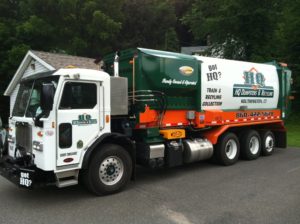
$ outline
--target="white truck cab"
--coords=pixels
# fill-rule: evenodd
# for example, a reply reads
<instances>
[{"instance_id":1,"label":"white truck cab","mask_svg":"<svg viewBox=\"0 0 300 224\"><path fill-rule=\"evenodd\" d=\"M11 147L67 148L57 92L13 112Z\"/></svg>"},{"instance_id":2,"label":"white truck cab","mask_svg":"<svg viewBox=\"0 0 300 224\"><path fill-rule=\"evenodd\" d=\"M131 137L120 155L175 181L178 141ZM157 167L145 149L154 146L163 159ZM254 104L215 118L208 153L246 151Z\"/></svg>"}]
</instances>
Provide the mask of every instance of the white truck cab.
<instances>
[{"instance_id":1,"label":"white truck cab","mask_svg":"<svg viewBox=\"0 0 300 224\"><path fill-rule=\"evenodd\" d=\"M125 78L115 77L111 77L106 73L102 71L75 68L73 69L60 69L54 72L49 72L40 74L22 80L18 94L16 103L11 118L9 119L8 152L6 159L6 163L15 166L15 170L7 168L6 177L17 182L20 186L27 187L31 187L38 184L40 178L42 183L55 183L59 187L73 185L78 183L79 170L83 168L84 159L89 160L85 156L89 149L99 146L99 140L104 139L104 136L112 136L111 131L111 81L117 85L124 84L122 89L126 92L118 92L123 96L117 96L124 99L124 105L117 105L117 108L123 108L127 114L127 83ZM124 164L118 164L114 162L104 165L110 169L110 174L117 175L114 171L120 166L124 167ZM104 184L109 186L112 185L109 177ZM118 114L118 109L115 109L115 114ZM114 160L119 159L116 155ZM114 95L118 94L117 90Z\"/></svg>"}]
</instances>

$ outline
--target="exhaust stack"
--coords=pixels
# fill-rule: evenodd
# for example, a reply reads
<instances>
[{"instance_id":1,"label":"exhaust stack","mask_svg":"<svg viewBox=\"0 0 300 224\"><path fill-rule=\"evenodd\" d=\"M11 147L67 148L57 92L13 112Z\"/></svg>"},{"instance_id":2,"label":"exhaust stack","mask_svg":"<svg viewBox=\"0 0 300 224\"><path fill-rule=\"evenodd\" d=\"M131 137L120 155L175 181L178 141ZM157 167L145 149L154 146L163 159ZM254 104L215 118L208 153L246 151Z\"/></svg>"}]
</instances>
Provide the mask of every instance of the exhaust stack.
<instances>
[{"instance_id":1,"label":"exhaust stack","mask_svg":"<svg viewBox=\"0 0 300 224\"><path fill-rule=\"evenodd\" d=\"M115 57L114 60L114 77L119 77L119 51L116 51Z\"/></svg>"}]
</instances>

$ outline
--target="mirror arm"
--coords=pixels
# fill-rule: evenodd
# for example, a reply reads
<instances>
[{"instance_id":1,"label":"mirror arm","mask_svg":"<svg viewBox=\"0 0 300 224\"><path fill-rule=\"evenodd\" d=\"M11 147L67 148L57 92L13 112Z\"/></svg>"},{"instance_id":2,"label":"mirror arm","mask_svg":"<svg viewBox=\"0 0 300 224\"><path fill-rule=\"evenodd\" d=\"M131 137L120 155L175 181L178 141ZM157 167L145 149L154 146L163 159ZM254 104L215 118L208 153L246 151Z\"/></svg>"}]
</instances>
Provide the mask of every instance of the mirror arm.
<instances>
[{"instance_id":1,"label":"mirror arm","mask_svg":"<svg viewBox=\"0 0 300 224\"><path fill-rule=\"evenodd\" d=\"M39 120L47 113L44 111L43 110L40 114L33 118L34 122L34 124L36 127L40 127L43 128L43 122Z\"/></svg>"}]
</instances>

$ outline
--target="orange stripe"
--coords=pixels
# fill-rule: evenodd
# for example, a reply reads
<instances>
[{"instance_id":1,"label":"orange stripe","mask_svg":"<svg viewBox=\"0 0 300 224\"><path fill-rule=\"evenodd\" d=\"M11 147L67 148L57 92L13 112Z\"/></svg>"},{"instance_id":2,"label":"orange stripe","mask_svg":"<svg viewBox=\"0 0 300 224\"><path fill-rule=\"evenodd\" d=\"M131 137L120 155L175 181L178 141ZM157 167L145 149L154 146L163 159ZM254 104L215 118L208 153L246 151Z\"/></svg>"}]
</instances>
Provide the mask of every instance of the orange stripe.
<instances>
[{"instance_id":1,"label":"orange stripe","mask_svg":"<svg viewBox=\"0 0 300 224\"><path fill-rule=\"evenodd\" d=\"M207 110L203 112L195 112L195 119L191 120L187 120L187 114L188 110L167 110L165 113L161 122L161 126L167 127L190 125L194 126L196 128L202 128L208 126L218 126L222 125L226 123L239 123L243 124L251 122L264 121L268 121L279 120L281 116L280 110L259 110L233 111L211 110ZM160 114L158 111L150 109L147 105L145 108L145 112L139 114L139 124L149 126L159 126L160 120Z\"/></svg>"},{"instance_id":2,"label":"orange stripe","mask_svg":"<svg viewBox=\"0 0 300 224\"><path fill-rule=\"evenodd\" d=\"M242 123L244 122L253 121L261 119L268 118L265 120L270 120L279 119L280 117L280 110L257 110L237 111L230 111L212 110L209 110L205 111L205 120L206 124L211 123L213 122L211 121L217 121L217 125L218 124L222 123L222 121L230 120L234 120L238 119L238 121Z\"/></svg>"},{"instance_id":3,"label":"orange stripe","mask_svg":"<svg viewBox=\"0 0 300 224\"><path fill-rule=\"evenodd\" d=\"M269 128L272 129L285 130L284 126L283 121L280 121L276 120L278 121L262 121L245 123L241 123L231 124L219 126L216 127L211 130L207 131L202 133L204 137L208 139L212 144L216 144L219 136L223 134L226 130L232 127L247 126L251 126L255 125L264 124L270 126Z\"/></svg>"}]
</instances>

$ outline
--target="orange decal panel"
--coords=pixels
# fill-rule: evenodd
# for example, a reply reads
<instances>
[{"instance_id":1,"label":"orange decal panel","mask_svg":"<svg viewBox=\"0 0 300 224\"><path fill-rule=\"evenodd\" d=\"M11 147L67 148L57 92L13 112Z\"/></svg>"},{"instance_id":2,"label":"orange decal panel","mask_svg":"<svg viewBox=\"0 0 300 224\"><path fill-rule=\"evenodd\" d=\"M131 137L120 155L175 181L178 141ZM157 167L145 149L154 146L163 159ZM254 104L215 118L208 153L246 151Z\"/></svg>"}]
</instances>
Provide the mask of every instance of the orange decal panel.
<instances>
[{"instance_id":1,"label":"orange decal panel","mask_svg":"<svg viewBox=\"0 0 300 224\"><path fill-rule=\"evenodd\" d=\"M190 121L186 119L186 115L187 111L185 110L168 110L162 115L160 115L159 111L153 110L148 107L146 107L144 112L139 114L139 122L142 124L151 123L156 122L156 125L159 125L160 120L160 116L161 116L162 116L161 126L169 127L170 126L177 126L188 125Z\"/></svg>"},{"instance_id":2,"label":"orange decal panel","mask_svg":"<svg viewBox=\"0 0 300 224\"><path fill-rule=\"evenodd\" d=\"M280 110L256 110L234 111L225 111L221 112L218 110L215 111L213 110L209 111L205 111L206 120L205 118L206 127L207 126L212 126L225 124L238 123L252 122L261 121L278 120L282 117L281 116Z\"/></svg>"},{"instance_id":3,"label":"orange decal panel","mask_svg":"<svg viewBox=\"0 0 300 224\"><path fill-rule=\"evenodd\" d=\"M282 121L280 120L275 120L271 121L266 121L248 122L232 124L217 126L210 130L203 133L203 136L209 140L212 144L216 144L219 136L223 134L228 128L235 127L247 126L258 125L267 125L269 129L270 128L276 130L280 130L284 131L285 129Z\"/></svg>"},{"instance_id":4,"label":"orange decal panel","mask_svg":"<svg viewBox=\"0 0 300 224\"><path fill-rule=\"evenodd\" d=\"M228 124L242 124L254 122L275 121L281 119L281 110L242 110L232 111L212 110L208 110L201 112L195 112L195 119L189 120L187 118L187 114L188 110L167 110L162 116L159 111L153 110L147 106L144 113L140 113L139 118L140 118L139 123L142 127L155 126L168 127L185 126L190 125L196 128L202 128L212 126L220 126Z\"/></svg>"}]
</instances>

